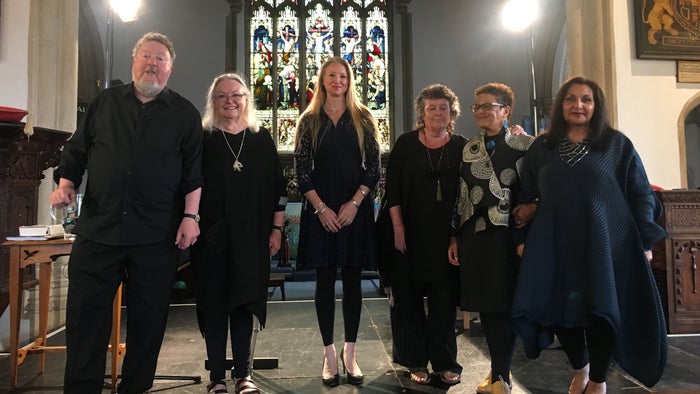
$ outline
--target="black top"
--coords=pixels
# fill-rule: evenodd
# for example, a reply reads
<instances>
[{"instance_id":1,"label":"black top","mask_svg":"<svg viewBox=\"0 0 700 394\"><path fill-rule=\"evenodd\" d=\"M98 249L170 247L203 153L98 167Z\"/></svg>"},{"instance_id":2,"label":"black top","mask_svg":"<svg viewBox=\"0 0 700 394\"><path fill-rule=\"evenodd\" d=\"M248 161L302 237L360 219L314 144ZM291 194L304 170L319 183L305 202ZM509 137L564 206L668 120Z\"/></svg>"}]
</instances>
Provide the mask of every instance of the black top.
<instances>
[{"instance_id":1,"label":"black top","mask_svg":"<svg viewBox=\"0 0 700 394\"><path fill-rule=\"evenodd\" d=\"M341 205L351 200L361 184L372 190L379 179L380 163L379 149L375 134L369 130L364 130L364 156L359 147L357 134L351 120L350 112L346 110L335 126L323 111L321 114L322 123L317 152L312 149L310 133L305 132L295 153L295 168L300 192L304 193L310 190L315 190L326 205L337 213ZM351 225L344 227L337 233L330 233L323 228L317 216L313 214L314 208L310 203L304 201L301 214L299 244L297 262L304 268L355 266L370 269L374 268L374 207L371 195L363 199L354 220ZM300 122L300 131L309 127L308 116Z\"/></svg>"},{"instance_id":2,"label":"black top","mask_svg":"<svg viewBox=\"0 0 700 394\"><path fill-rule=\"evenodd\" d=\"M524 156L534 138L528 135L513 135L507 128L502 128L499 134L489 137L482 131L466 144L462 153L462 163L460 173L460 195L453 224L460 234L464 236L493 228L494 226L511 227L516 243L524 242L524 232L514 228L510 215L520 191L520 171Z\"/></svg>"},{"instance_id":3,"label":"black top","mask_svg":"<svg viewBox=\"0 0 700 394\"><path fill-rule=\"evenodd\" d=\"M55 180L65 178L73 182L77 188L86 169L89 175L81 210L74 232L92 241L112 245L140 245L164 241L173 242L184 210L184 196L202 186L201 161L202 128L200 114L190 102L167 87L152 101L144 104L135 96L132 83L101 91L90 104L76 132L64 145L59 166L54 174Z\"/></svg>"},{"instance_id":4,"label":"black top","mask_svg":"<svg viewBox=\"0 0 700 394\"><path fill-rule=\"evenodd\" d=\"M515 244L524 242L524 230L515 228L510 215L520 189L520 173L524 156L534 137L527 135L514 135L504 127L496 136L488 136L482 131L465 145L461 156L462 162L460 172L460 191L453 221L460 242L459 253L461 282L460 305L464 310L492 313L510 311L513 290L519 264L519 258L516 252ZM494 287L500 291L494 292Z\"/></svg>"},{"instance_id":5,"label":"black top","mask_svg":"<svg viewBox=\"0 0 700 394\"><path fill-rule=\"evenodd\" d=\"M264 327L266 314L267 288L270 267L269 238L272 230L274 213L285 210L287 193L285 180L274 142L267 129L261 128L256 134L247 129L235 135L215 129L204 137L202 169L205 179L200 206L200 224L201 234L192 249L192 260L197 280L197 303L204 319L212 314L229 313L235 308L242 305L255 314ZM234 157L228 145L238 154L242 142L239 159L243 166L240 172L233 169Z\"/></svg>"},{"instance_id":6,"label":"black top","mask_svg":"<svg viewBox=\"0 0 700 394\"><path fill-rule=\"evenodd\" d=\"M411 279L407 278L403 281L396 275L412 277L412 281L425 282L443 281L447 279L449 266L447 250L449 245L451 230L451 218L457 194L457 183L460 166L462 149L465 142L464 137L452 133L451 140L442 148L429 150L419 139L419 131L411 131L400 136L391 152L387 168L386 185L386 194L387 208L400 205L405 228L406 256L410 264L392 272L394 286ZM439 178L441 201L437 200Z\"/></svg>"}]
</instances>

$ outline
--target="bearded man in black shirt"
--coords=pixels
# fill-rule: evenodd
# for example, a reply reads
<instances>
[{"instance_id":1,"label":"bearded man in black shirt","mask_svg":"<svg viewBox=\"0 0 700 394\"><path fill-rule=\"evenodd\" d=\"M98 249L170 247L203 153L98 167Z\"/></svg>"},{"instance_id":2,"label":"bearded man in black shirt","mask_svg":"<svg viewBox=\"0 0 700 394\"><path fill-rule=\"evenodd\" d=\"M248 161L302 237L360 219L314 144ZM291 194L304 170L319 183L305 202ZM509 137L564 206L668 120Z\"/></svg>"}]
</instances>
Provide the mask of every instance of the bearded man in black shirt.
<instances>
[{"instance_id":1,"label":"bearded man in black shirt","mask_svg":"<svg viewBox=\"0 0 700 394\"><path fill-rule=\"evenodd\" d=\"M107 349L111 327L111 305L118 287L123 280L128 282L127 301L127 351L123 364L119 393L143 393L151 388L166 324L170 294L175 277L180 251L194 244L199 234L198 211L203 180L201 173L201 148L203 132L199 113L188 100L166 87L175 57L172 41L160 33L147 33L136 44L133 51L132 83L105 89L91 103L76 132L64 146L59 167L54 174L59 187L49 196L52 206L62 206L75 201L76 191L86 170L89 175L79 218L73 232L77 235L70 258L66 327L67 356L64 383L65 393L100 393L103 389Z\"/></svg>"}]
</instances>

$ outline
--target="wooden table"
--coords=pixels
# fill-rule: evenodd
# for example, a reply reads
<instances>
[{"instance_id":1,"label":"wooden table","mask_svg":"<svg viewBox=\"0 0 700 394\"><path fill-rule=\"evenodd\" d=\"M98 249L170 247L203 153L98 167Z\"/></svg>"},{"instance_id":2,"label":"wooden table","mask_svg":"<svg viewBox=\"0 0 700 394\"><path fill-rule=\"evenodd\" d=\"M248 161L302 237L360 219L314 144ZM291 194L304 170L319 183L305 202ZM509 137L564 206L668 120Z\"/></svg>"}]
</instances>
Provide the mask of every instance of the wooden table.
<instances>
[{"instance_id":1,"label":"wooden table","mask_svg":"<svg viewBox=\"0 0 700 394\"><path fill-rule=\"evenodd\" d=\"M60 256L69 255L72 247L72 240L56 239L43 241L6 241L1 245L10 248L9 278L10 346L10 391L17 387L18 367L26 358L28 354L38 353L40 357L40 373L45 371L45 352L65 351L65 346L46 346L48 319L49 294L51 279L51 264ZM19 330L21 313L23 281L23 269L34 264L39 264L39 337L27 346L19 348ZM109 347L110 352L112 389L115 390L118 377L118 365L126 350L125 344L120 343L121 294L122 290L120 285L113 303L112 334Z\"/></svg>"},{"instance_id":2,"label":"wooden table","mask_svg":"<svg viewBox=\"0 0 700 394\"><path fill-rule=\"evenodd\" d=\"M273 288L274 293L274 288L279 287L281 292L281 297L282 301L286 301L285 286L285 282L286 278L284 273L271 273L269 277L268 288Z\"/></svg>"}]
</instances>

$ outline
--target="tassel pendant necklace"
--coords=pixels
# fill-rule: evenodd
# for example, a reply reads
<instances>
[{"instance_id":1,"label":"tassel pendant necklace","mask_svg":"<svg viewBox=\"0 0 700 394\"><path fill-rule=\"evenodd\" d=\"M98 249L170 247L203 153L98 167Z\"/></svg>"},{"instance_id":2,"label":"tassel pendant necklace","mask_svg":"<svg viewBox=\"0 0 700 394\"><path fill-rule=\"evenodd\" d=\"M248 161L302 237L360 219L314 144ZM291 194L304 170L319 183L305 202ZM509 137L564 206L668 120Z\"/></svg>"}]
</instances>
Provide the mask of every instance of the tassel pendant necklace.
<instances>
[{"instance_id":1,"label":"tassel pendant necklace","mask_svg":"<svg viewBox=\"0 0 700 394\"><path fill-rule=\"evenodd\" d=\"M436 166L433 165L433 162L431 157L429 148L426 145L426 150L429 166L430 164L430 169L432 173L436 174L436 201L440 202L444 200L443 199L441 187L440 176L439 172L440 166L447 144L442 146L442 147L438 161Z\"/></svg>"},{"instance_id":2,"label":"tassel pendant necklace","mask_svg":"<svg viewBox=\"0 0 700 394\"><path fill-rule=\"evenodd\" d=\"M245 139L246 133L246 129L244 129L241 144L239 148L238 153L236 154L229 143L224 131L220 130L223 137L230 151L234 157L233 170L237 172L241 172L243 168L243 164L239 160L240 155L242 150Z\"/></svg>"}]
</instances>

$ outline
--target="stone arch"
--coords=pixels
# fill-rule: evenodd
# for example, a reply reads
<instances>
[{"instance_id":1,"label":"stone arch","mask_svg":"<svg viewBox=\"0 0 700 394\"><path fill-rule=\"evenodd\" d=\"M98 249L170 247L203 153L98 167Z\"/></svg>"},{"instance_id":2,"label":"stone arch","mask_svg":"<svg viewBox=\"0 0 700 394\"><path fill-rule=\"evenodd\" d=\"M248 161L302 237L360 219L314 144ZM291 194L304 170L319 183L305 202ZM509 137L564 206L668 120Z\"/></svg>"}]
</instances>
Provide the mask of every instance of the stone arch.
<instances>
[{"instance_id":1,"label":"stone arch","mask_svg":"<svg viewBox=\"0 0 700 394\"><path fill-rule=\"evenodd\" d=\"M689 188L687 168L688 161L686 143L686 120L691 113L698 107L700 107L700 92L688 99L688 100L681 110L677 122L678 138L679 160L681 179L681 184L682 188Z\"/></svg>"}]
</instances>

